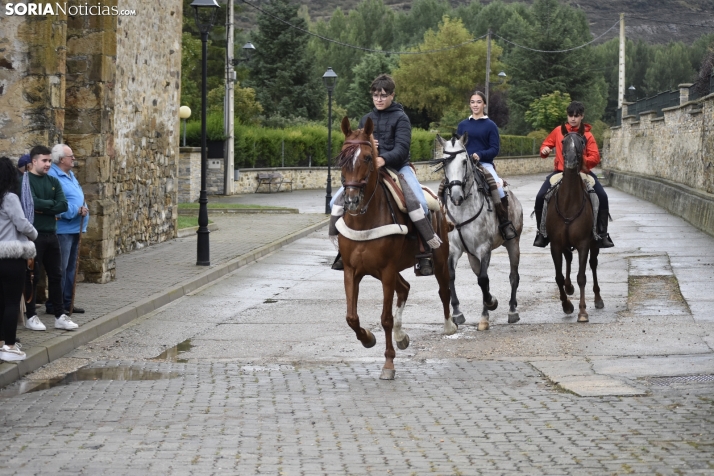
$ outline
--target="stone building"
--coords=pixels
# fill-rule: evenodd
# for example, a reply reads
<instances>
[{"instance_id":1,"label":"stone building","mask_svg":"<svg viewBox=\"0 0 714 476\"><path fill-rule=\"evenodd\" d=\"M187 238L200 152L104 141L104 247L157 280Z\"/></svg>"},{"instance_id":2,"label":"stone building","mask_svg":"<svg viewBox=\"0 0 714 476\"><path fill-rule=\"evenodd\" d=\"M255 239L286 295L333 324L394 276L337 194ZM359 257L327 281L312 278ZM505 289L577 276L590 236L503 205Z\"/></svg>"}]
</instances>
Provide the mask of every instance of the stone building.
<instances>
[{"instance_id":1,"label":"stone building","mask_svg":"<svg viewBox=\"0 0 714 476\"><path fill-rule=\"evenodd\" d=\"M178 113L180 94L182 3L178 0L120 0L49 2L40 4L40 15L17 7L11 16L6 1L0 5L0 154L16 158L36 145L53 145L62 141L72 148L78 160L75 172L83 188L91 214L90 227L82 240L81 267L87 281L103 283L115 278L115 255L173 238L177 228L179 129Z\"/></svg>"}]
</instances>

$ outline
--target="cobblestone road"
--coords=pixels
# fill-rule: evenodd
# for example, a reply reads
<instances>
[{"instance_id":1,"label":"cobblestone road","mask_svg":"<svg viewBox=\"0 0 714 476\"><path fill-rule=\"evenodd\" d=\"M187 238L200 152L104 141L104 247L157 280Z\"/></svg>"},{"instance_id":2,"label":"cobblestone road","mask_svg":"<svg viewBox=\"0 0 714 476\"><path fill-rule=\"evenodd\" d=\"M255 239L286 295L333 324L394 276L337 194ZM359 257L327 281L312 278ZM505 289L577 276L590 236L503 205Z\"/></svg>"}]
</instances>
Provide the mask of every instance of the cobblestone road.
<instances>
[{"instance_id":1,"label":"cobblestone road","mask_svg":"<svg viewBox=\"0 0 714 476\"><path fill-rule=\"evenodd\" d=\"M647 203L608 188L615 214L611 229L617 247L602 254L599 271L606 308L593 311L590 297L591 322L583 326L561 312L548 250L532 249L533 221L525 219L519 304L522 321L508 326L505 307L493 312L489 332L476 332L480 311L476 280L463 259L457 277L467 321L454 336L442 337L435 282L404 273L412 287L403 322L413 345L397 353L395 381L379 381L385 341L379 325L381 290L376 280L366 279L361 287L359 312L364 326L375 332L378 344L365 350L344 322L345 306L341 275L327 268L335 256L323 229L80 348L0 392L0 473L5 474L174 474L303 475L642 474L714 474L714 316L710 291L714 274L713 239ZM505 253L497 252L492 262L492 291L505 302L508 290ZM514 190L530 211L539 179L512 179ZM687 247L678 246L674 237L687 237ZM47 381L68 374L63 383Z\"/></svg>"}]
</instances>

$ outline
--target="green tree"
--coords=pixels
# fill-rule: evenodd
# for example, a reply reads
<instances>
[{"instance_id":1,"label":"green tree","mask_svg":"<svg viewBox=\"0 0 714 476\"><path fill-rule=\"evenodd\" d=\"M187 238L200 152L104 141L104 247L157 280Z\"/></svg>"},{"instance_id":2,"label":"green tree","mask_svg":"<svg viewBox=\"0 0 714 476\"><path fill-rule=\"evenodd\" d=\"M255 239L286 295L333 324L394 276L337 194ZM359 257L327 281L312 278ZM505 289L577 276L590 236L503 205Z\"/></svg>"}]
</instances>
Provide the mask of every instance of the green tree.
<instances>
[{"instance_id":1,"label":"green tree","mask_svg":"<svg viewBox=\"0 0 714 476\"><path fill-rule=\"evenodd\" d=\"M569 94L558 91L554 91L553 93L547 94L533 101L525 113L525 120L529 123L537 130L542 129L550 131L567 120L567 115L566 110L571 101Z\"/></svg>"},{"instance_id":2,"label":"green tree","mask_svg":"<svg viewBox=\"0 0 714 476\"><path fill-rule=\"evenodd\" d=\"M363 57L361 62L353 68L354 78L349 86L348 95L347 111L349 116L355 118L359 118L371 110L373 105L369 90L372 82L378 75L384 73L389 74L396 67L397 59L380 53L373 53Z\"/></svg>"},{"instance_id":3,"label":"green tree","mask_svg":"<svg viewBox=\"0 0 714 476\"><path fill-rule=\"evenodd\" d=\"M409 108L425 110L432 121L441 119L446 111L462 109L474 87L485 78L486 42L481 40L455 48L439 52L417 55L406 55L402 57L399 67L392 72L397 84L397 99ZM472 39L460 19L452 19L444 17L437 32L430 30L425 34L423 42L414 51L432 50L460 44ZM493 43L491 53L491 69L499 71L503 66L499 60L501 48Z\"/></svg>"},{"instance_id":4,"label":"green tree","mask_svg":"<svg viewBox=\"0 0 714 476\"><path fill-rule=\"evenodd\" d=\"M676 89L680 83L688 83L692 82L696 76L696 72L692 66L690 61L688 48L681 42L675 42L664 46L660 46L654 54L654 61L646 71L644 79L644 92L648 95L654 95L660 92Z\"/></svg>"},{"instance_id":5,"label":"green tree","mask_svg":"<svg viewBox=\"0 0 714 476\"><path fill-rule=\"evenodd\" d=\"M341 9L337 8L328 22L318 21L313 29L319 35L362 48L371 49L391 50L394 46L394 11L381 0L362 0L356 8L345 15ZM349 91L354 79L354 68L367 53L363 50L355 49L313 37L310 41L310 49L315 58L319 70L324 72L327 67L332 67L339 77L334 94L336 102L343 105L348 105L352 98Z\"/></svg>"},{"instance_id":6,"label":"green tree","mask_svg":"<svg viewBox=\"0 0 714 476\"><path fill-rule=\"evenodd\" d=\"M287 0L273 0L262 7L266 13L258 16L258 30L253 38L258 48L251 60L250 81L249 86L255 89L257 99L268 116L277 115L288 117L295 116L317 119L321 116L321 107L325 93L312 59L307 50L308 34L297 29L288 27L276 18L283 19L303 29L308 29L304 19L298 17L298 7Z\"/></svg>"},{"instance_id":7,"label":"green tree","mask_svg":"<svg viewBox=\"0 0 714 476\"><path fill-rule=\"evenodd\" d=\"M429 30L436 30L443 17L451 14L451 6L447 0L414 0L409 11L398 16L395 23L397 34L396 42L401 48L410 47L419 43L423 38L425 33Z\"/></svg>"},{"instance_id":8,"label":"green tree","mask_svg":"<svg viewBox=\"0 0 714 476\"><path fill-rule=\"evenodd\" d=\"M604 109L604 101L600 100L593 105L593 96L601 92L600 87L596 87L597 76L593 74L591 48L587 47L556 53L544 53L543 51L565 50L583 45L592 39L587 19L582 11L560 3L556 0L535 0L530 9L520 11L517 15L513 15L503 27L503 36L513 39L514 43L526 46L531 49L513 47L504 59L508 68L511 86L509 96L511 112L510 133L527 133L529 129L528 124L523 120L525 112L533 101L554 91L567 91L573 99L582 101L591 120L598 120Z\"/></svg>"}]
</instances>

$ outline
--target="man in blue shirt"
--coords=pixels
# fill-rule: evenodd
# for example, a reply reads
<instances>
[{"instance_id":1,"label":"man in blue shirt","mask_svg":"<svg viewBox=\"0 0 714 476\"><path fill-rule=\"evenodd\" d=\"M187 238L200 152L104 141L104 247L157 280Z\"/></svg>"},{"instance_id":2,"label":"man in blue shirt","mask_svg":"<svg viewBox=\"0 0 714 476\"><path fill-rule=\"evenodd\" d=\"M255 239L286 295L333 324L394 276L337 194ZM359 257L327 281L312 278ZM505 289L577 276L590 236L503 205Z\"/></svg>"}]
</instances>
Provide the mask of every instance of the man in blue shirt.
<instances>
[{"instance_id":1,"label":"man in blue shirt","mask_svg":"<svg viewBox=\"0 0 714 476\"><path fill-rule=\"evenodd\" d=\"M89 218L89 212L85 202L82 188L71 170L75 165L75 157L71 148L63 144L58 144L53 147L51 156L52 160L52 166L48 174L58 179L68 202L68 210L58 216L57 227L57 236L60 246L61 256L62 286L62 293L65 313L84 313L85 310L76 306L72 310L70 307L72 302L79 241L80 225L82 233L86 233L87 225ZM55 313L48 301L46 309L47 313Z\"/></svg>"}]
</instances>

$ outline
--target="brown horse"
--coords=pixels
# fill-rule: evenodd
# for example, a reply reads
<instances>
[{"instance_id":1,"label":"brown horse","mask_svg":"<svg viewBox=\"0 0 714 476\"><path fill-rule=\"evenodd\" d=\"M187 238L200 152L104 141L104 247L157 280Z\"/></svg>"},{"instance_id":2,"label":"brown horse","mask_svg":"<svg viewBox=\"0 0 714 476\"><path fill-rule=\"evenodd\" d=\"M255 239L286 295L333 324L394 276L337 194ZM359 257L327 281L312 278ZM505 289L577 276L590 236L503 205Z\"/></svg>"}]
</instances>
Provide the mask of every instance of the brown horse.
<instances>
[{"instance_id":1,"label":"brown horse","mask_svg":"<svg viewBox=\"0 0 714 476\"><path fill-rule=\"evenodd\" d=\"M400 212L393 198L382 183L374 161L379 156L372 135L374 127L371 118L367 119L363 129L353 130L346 116L340 126L346 138L337 161L343 176L345 209L344 224L349 228L363 234L376 234L375 229L386 226L398 229L409 230L409 234L394 234L358 241L339 235L339 248L344 264L344 282L347 304L346 322L355 332L357 338L367 349L376 345L376 338L370 331L361 327L357 309L359 285L364 276L369 275L381 281L383 289L383 305L381 320L386 340L385 363L379 379L391 380L395 377L394 358L396 353L392 343L393 335L399 349L407 349L410 337L402 330L401 319L411 285L398 272L414 267L416 255L420 253L419 240L415 239L414 227L406 214ZM450 295L448 261L449 250L448 239L448 224L442 212L431 212L432 227L444 244L433 251L434 272L439 286L439 296L443 305L445 334L454 334L457 328L450 316L449 301ZM392 312L395 290L397 295L396 319Z\"/></svg>"},{"instance_id":2,"label":"brown horse","mask_svg":"<svg viewBox=\"0 0 714 476\"><path fill-rule=\"evenodd\" d=\"M604 307L597 278L597 270L599 247L593 235L593 213L585 186L579 172L582 168L583 152L586 142L583 131L568 133L563 125L563 147L564 167L562 180L557 191L550 201L547 212L546 223L546 231L550 240L551 252L556 272L556 277L563 309L566 314L572 314L574 307L565 293L571 295L575 292L570 279L572 250L577 249L579 260L577 279L580 291L578 322L589 322L585 301L586 268L590 252L590 266L594 280L595 307L600 310ZM562 261L564 255L566 262L566 276L562 272Z\"/></svg>"}]
</instances>

